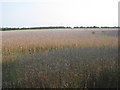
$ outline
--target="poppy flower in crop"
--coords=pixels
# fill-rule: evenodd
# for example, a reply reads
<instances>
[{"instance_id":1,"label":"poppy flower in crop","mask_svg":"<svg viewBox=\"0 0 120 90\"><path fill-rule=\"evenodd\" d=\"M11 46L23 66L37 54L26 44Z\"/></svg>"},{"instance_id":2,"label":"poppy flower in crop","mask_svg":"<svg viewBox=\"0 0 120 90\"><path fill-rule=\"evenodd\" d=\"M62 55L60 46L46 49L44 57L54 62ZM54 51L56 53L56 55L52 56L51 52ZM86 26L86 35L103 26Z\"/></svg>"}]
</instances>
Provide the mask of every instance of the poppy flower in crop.
<instances>
[{"instance_id":1,"label":"poppy flower in crop","mask_svg":"<svg viewBox=\"0 0 120 90\"><path fill-rule=\"evenodd\" d=\"M74 72L70 72L70 74L74 74Z\"/></svg>"},{"instance_id":2,"label":"poppy flower in crop","mask_svg":"<svg viewBox=\"0 0 120 90\"><path fill-rule=\"evenodd\" d=\"M42 81L44 80L40 79L38 80Z\"/></svg>"},{"instance_id":3,"label":"poppy flower in crop","mask_svg":"<svg viewBox=\"0 0 120 90\"><path fill-rule=\"evenodd\" d=\"M47 80L49 79L45 76L43 76L43 79Z\"/></svg>"}]
</instances>

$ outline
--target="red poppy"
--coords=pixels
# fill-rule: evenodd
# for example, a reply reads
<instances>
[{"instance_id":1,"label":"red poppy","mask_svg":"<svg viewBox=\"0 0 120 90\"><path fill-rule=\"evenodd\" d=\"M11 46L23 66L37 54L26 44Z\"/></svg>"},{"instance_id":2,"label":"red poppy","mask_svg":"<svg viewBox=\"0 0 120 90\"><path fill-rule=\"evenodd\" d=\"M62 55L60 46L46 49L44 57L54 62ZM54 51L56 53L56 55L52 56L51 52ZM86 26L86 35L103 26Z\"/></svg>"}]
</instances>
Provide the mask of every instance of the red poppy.
<instances>
[{"instance_id":1,"label":"red poppy","mask_svg":"<svg viewBox=\"0 0 120 90\"><path fill-rule=\"evenodd\" d=\"M43 79L47 80L49 79L45 76L43 76Z\"/></svg>"},{"instance_id":2,"label":"red poppy","mask_svg":"<svg viewBox=\"0 0 120 90\"><path fill-rule=\"evenodd\" d=\"M70 72L70 74L74 74L74 72Z\"/></svg>"}]
</instances>

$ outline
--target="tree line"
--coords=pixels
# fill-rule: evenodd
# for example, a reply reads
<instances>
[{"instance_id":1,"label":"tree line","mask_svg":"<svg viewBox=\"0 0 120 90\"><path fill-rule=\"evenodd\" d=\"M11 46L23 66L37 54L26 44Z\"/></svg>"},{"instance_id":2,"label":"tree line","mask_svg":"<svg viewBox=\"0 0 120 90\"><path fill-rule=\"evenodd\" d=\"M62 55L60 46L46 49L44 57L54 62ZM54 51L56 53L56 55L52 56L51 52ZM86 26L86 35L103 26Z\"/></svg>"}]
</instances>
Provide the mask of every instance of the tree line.
<instances>
[{"instance_id":1,"label":"tree line","mask_svg":"<svg viewBox=\"0 0 120 90\"><path fill-rule=\"evenodd\" d=\"M18 28L12 28L8 27L0 28L0 31L15 30L24 30L37 29L72 29L72 27L70 27L59 26L57 27L32 27L26 28L28 27ZM77 29L81 28L85 28L83 29L90 28L120 28L120 27L115 27L117 26L111 27L106 27L108 26L101 27L93 26L87 27L89 26L85 27L81 26L82 27L73 27L75 29L79 28Z\"/></svg>"},{"instance_id":2,"label":"tree line","mask_svg":"<svg viewBox=\"0 0 120 90\"><path fill-rule=\"evenodd\" d=\"M9 30L24 30L37 29L61 29L70 28L72 27L67 27L61 26L59 27L32 27L26 28L28 27L18 28L7 28L9 27L0 28L0 30L4 31Z\"/></svg>"}]
</instances>

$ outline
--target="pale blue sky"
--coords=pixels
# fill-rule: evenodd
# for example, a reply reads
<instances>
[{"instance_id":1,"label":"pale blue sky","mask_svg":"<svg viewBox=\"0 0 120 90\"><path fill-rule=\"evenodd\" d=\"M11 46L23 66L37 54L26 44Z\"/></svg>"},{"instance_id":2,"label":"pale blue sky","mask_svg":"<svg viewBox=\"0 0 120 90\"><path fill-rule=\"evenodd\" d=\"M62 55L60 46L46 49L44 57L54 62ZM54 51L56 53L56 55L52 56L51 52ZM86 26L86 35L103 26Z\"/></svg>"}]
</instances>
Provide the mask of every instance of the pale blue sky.
<instances>
[{"instance_id":1,"label":"pale blue sky","mask_svg":"<svg viewBox=\"0 0 120 90\"><path fill-rule=\"evenodd\" d=\"M38 0L33 0L27 1L29 0L7 0L3 1L3 0L0 3L0 8L1 6L0 13L1 13L0 16L2 20L2 22L1 22L3 27L26 27L45 26L73 26L71 27L78 26L117 26L118 24L118 1L120 0ZM1 16L2 14L2 18Z\"/></svg>"}]
</instances>

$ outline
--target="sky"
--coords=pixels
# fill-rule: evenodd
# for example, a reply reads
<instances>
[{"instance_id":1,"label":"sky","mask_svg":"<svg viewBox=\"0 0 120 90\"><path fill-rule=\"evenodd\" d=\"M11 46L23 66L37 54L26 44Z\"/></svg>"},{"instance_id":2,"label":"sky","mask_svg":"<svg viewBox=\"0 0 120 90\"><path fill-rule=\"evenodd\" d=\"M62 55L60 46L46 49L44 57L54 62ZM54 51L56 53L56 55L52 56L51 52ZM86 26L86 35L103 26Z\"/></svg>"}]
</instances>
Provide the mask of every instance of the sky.
<instances>
[{"instance_id":1,"label":"sky","mask_svg":"<svg viewBox=\"0 0 120 90\"><path fill-rule=\"evenodd\" d=\"M0 26L5 27L31 27L58 26L72 26L70 27L79 26L118 26L118 4L119 0L1 0L0 3Z\"/></svg>"}]
</instances>

